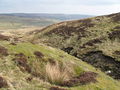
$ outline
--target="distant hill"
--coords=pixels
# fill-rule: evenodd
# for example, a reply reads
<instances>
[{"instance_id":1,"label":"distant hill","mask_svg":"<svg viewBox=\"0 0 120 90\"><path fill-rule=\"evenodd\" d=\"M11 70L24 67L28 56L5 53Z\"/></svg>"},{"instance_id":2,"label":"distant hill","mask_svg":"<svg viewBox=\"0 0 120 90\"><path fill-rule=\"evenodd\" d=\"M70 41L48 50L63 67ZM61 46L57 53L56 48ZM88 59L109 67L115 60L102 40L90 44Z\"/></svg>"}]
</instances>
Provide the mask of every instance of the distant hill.
<instances>
[{"instance_id":1,"label":"distant hill","mask_svg":"<svg viewBox=\"0 0 120 90\"><path fill-rule=\"evenodd\" d=\"M72 15L56 14L34 14L30 13L32 14L17 13L12 13L14 14L0 14L0 29L15 29L29 27L33 26L37 27L41 27L46 26L57 23L62 21L71 20L84 18L91 17L90 15Z\"/></svg>"},{"instance_id":2,"label":"distant hill","mask_svg":"<svg viewBox=\"0 0 120 90\"><path fill-rule=\"evenodd\" d=\"M38 30L36 33L34 39L34 41L38 42L42 42L47 45L61 49L72 55L81 59L89 63L95 67L100 69L109 75L116 79L120 79L120 13L116 13L109 15L101 16L90 18L78 20L70 21L63 22L49 26L38 32ZM111 73L107 73L108 71Z\"/></svg>"},{"instance_id":3,"label":"distant hill","mask_svg":"<svg viewBox=\"0 0 120 90\"><path fill-rule=\"evenodd\" d=\"M28 18L34 18L47 19L55 19L65 21L66 20L70 20L81 19L85 18L92 17L92 15L86 15L82 14L84 15L78 14L54 14L40 13L27 13L29 14L25 13L14 13L12 14L2 14L0 15L10 16L14 16Z\"/></svg>"}]
</instances>

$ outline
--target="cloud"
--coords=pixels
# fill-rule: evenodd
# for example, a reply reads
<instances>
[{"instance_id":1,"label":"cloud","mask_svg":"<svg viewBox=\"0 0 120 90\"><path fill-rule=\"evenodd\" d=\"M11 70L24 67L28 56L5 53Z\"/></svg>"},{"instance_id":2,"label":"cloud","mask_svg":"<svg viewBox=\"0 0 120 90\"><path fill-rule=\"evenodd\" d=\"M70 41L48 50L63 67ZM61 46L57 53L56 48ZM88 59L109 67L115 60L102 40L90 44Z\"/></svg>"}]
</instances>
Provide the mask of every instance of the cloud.
<instances>
[{"instance_id":1,"label":"cloud","mask_svg":"<svg viewBox=\"0 0 120 90\"><path fill-rule=\"evenodd\" d=\"M68 0L73 4L86 5L111 5L120 3L120 0Z\"/></svg>"},{"instance_id":2,"label":"cloud","mask_svg":"<svg viewBox=\"0 0 120 90\"><path fill-rule=\"evenodd\" d=\"M0 12L4 13L11 12L11 13L13 12L17 13L21 12L25 12L42 13L69 13L76 14L74 13L81 14L107 14L117 12L119 12L120 8L120 0L0 0Z\"/></svg>"}]
</instances>

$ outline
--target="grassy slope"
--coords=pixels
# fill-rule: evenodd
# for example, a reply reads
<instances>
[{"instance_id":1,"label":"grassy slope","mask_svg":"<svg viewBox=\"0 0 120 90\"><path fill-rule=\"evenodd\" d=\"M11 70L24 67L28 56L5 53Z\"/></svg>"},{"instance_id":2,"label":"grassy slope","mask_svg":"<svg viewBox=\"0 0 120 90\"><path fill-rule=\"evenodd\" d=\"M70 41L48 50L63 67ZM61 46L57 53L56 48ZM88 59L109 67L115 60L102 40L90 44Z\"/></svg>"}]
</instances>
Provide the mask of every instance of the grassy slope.
<instances>
[{"instance_id":1,"label":"grassy slope","mask_svg":"<svg viewBox=\"0 0 120 90\"><path fill-rule=\"evenodd\" d=\"M97 68L99 68L106 73L106 72L110 70L111 72L109 75L116 79L120 79L120 69L119 71L120 65L120 13L116 13L116 14L107 15L105 16L101 16L90 18L79 20L64 22L63 22L49 26L41 30L41 32L36 33L33 40L32 41L37 43L41 42L47 45L61 49L67 52L72 55L77 57L87 62Z\"/></svg>"},{"instance_id":2,"label":"grassy slope","mask_svg":"<svg viewBox=\"0 0 120 90\"><path fill-rule=\"evenodd\" d=\"M115 58L118 60L120 59L119 56L114 53L116 51L120 51L119 42L120 36L119 38L120 30L120 13L115 14L106 16L102 16L91 18L81 20L73 21L64 22L49 26L48 28L43 29L43 31L39 33L35 34L35 36L34 40L38 42L42 42L48 45L62 49L69 47L71 47L73 48L69 53L73 55L75 53L77 53L77 56L79 56L86 53L86 52L90 51L94 49L98 50L102 50L104 53L105 54ZM92 42L92 46L91 44Z\"/></svg>"},{"instance_id":3,"label":"grassy slope","mask_svg":"<svg viewBox=\"0 0 120 90\"><path fill-rule=\"evenodd\" d=\"M3 46L7 48L9 52L9 56L4 57L0 59L0 76L3 76L7 81L9 85L11 90L28 90L32 89L36 90L45 89L45 90L52 86L54 86L53 85L47 82L45 82L38 78L34 77L35 78L31 81L30 82L26 81L26 78L30 76L31 76L31 74L26 72L22 72L18 66L15 63L12 59L15 57L14 54L19 53L23 53L27 56L31 57L33 56L32 60L37 60L36 59L33 54L34 52L35 51L39 51L44 54L45 58L44 56L45 59L49 58L53 58L55 60L59 60L63 62L71 62L73 63L80 68L82 68L79 70L85 71L89 71L97 72L98 74L97 78L98 82L97 83L93 83L85 85L78 86L69 88L69 89L76 90L119 90L120 85L119 83L108 76L105 75L105 74L98 70L96 71L96 69L82 61L72 56L71 56L64 52L60 50L55 49L50 47L48 47L44 45L34 45L30 43L19 43L16 45L10 45L10 43L5 41L0 41L0 45ZM31 58L27 60L30 64L31 61ZM34 63L36 61L32 62ZM33 68L32 65L31 67ZM4 90L4 88L2 89Z\"/></svg>"}]
</instances>

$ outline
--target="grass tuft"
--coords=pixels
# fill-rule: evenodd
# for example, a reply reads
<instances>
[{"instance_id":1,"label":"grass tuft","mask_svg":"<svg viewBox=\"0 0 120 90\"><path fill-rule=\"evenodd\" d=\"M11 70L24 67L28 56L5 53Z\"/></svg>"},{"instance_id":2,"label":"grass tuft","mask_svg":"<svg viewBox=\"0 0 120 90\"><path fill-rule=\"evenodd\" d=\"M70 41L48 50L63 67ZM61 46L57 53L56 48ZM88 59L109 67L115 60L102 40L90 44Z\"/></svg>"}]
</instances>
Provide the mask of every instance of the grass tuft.
<instances>
[{"instance_id":1,"label":"grass tuft","mask_svg":"<svg viewBox=\"0 0 120 90\"><path fill-rule=\"evenodd\" d=\"M60 84L64 82L65 81L70 79L70 74L68 70L66 69L68 68L60 68L60 67L58 63L55 65L53 65L49 63L47 63L46 67L45 65L46 77L47 81L49 81L51 83L59 85Z\"/></svg>"}]
</instances>

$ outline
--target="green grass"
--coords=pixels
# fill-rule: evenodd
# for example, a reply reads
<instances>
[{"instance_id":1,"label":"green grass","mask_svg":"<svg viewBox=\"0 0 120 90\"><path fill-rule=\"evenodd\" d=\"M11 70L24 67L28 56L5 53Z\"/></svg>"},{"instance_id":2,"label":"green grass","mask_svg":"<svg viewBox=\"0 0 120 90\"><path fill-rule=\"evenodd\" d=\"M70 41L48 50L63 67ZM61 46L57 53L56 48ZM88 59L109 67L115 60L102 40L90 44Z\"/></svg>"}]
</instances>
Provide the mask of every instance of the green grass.
<instances>
[{"instance_id":1,"label":"green grass","mask_svg":"<svg viewBox=\"0 0 120 90\"><path fill-rule=\"evenodd\" d=\"M27 90L32 89L36 90L41 89L47 89L52 86L54 86L54 84L50 84L49 82L44 82L43 80L36 77L34 77L34 78L31 82L27 82L25 78L26 78L32 75L31 74L26 72L22 72L19 68L14 62L12 59L14 58L14 54L17 53L23 53L27 56L33 56L32 60L34 61L31 61L31 59L28 59L28 62L34 63L36 65L39 65L33 68L34 70L35 68L40 70L40 64L41 66L39 59L36 64L35 63L37 59L33 55L34 51L39 51L44 54L44 59L52 58L57 61L60 61L65 63L69 66L71 64L75 66L75 71L77 76L78 75L80 74L84 71L92 71L98 73L98 77L97 78L98 82L97 83L93 83L85 85L78 86L69 88L69 89L74 90L119 90L120 85L119 82L114 80L108 76L107 76L102 72L98 70L96 72L96 69L84 62L72 56L71 56L64 52L60 50L55 49L47 46L41 45L34 45L30 43L18 43L18 44L14 46L15 45L10 45L9 42L1 41L0 40L0 45L1 45L5 47L9 50L9 53L10 55L6 57L3 58L5 59L0 59L0 71L1 71L0 75L4 76L11 86L10 87L11 90L15 89L16 90ZM14 81L15 85L13 83Z\"/></svg>"}]
</instances>

